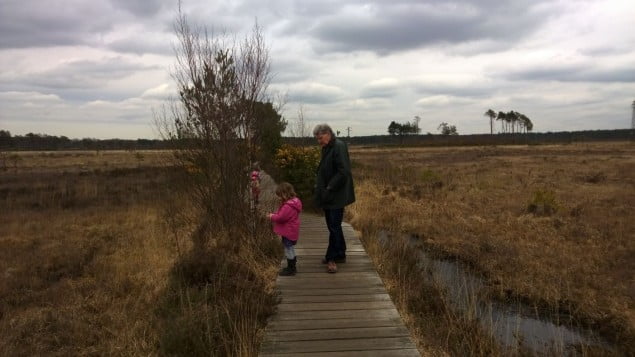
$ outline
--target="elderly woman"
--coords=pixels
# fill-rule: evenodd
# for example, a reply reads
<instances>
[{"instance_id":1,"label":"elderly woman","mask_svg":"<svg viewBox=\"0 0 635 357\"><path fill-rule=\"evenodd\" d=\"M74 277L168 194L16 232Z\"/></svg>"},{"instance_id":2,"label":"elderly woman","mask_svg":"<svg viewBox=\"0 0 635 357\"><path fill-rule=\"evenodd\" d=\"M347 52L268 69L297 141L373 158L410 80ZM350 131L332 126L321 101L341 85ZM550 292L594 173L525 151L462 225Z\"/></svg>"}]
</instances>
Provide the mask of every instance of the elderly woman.
<instances>
[{"instance_id":1,"label":"elderly woman","mask_svg":"<svg viewBox=\"0 0 635 357\"><path fill-rule=\"evenodd\" d=\"M323 262L327 267L328 273L337 273L336 263L344 263L346 259L346 245L341 225L344 213L344 207L355 201L354 187L348 150L346 143L336 138L330 126L326 124L319 124L313 129L313 134L321 148L321 160L318 167L314 197L316 205L324 210L325 218L329 233L329 244Z\"/></svg>"}]
</instances>

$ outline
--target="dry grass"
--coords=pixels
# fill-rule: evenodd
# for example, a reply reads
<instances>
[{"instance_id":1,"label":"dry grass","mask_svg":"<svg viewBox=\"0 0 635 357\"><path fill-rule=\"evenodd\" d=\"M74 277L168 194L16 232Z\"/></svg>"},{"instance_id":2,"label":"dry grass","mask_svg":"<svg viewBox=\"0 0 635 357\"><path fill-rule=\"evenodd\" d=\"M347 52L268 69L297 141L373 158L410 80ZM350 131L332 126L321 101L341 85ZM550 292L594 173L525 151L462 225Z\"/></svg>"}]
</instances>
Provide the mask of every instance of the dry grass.
<instances>
[{"instance_id":1,"label":"dry grass","mask_svg":"<svg viewBox=\"0 0 635 357\"><path fill-rule=\"evenodd\" d=\"M0 238L3 248L0 252L0 272L3 276L0 292L2 318L0 322L0 350L2 355L141 354L149 354L156 349L158 338L154 315L154 303L166 287L166 276L175 259L170 241L163 238L158 220L161 216L161 205L154 198L162 179L157 170L123 169L98 171L105 166L98 160L108 155L83 152L71 153L19 153L18 167L3 172L0 181ZM75 160L91 163L85 167L77 167ZM117 160L130 160L119 153Z\"/></svg>"},{"instance_id":2,"label":"dry grass","mask_svg":"<svg viewBox=\"0 0 635 357\"><path fill-rule=\"evenodd\" d=\"M211 247L196 269L207 273L204 285L189 284L180 267L192 262L189 237L197 223L165 169L165 152L104 151L100 152L33 152L17 153L19 159L0 174L0 275L0 356L21 355L253 355L259 343L259 330L274 304L271 286L277 267L277 244L268 240L248 242L228 253Z\"/></svg>"},{"instance_id":3,"label":"dry grass","mask_svg":"<svg viewBox=\"0 0 635 357\"><path fill-rule=\"evenodd\" d=\"M538 305L571 312L582 324L594 326L610 339L627 350L635 348L635 311L633 305L635 297L635 210L635 145L631 143L589 143L572 145L444 148L355 148L351 150L358 200L348 211L353 224L367 230L383 229L418 234L428 248L449 256L460 257L485 275L492 286L491 293L499 299L520 298Z\"/></svg>"}]
</instances>

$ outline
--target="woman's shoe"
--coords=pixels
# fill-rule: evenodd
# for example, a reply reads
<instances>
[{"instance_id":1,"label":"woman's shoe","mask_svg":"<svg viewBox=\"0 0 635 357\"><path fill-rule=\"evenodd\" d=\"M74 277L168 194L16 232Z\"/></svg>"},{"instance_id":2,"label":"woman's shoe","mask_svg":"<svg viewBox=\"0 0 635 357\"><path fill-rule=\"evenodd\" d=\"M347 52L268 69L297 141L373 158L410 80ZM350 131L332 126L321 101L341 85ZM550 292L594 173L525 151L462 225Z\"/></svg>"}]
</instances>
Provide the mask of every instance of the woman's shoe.
<instances>
[{"instance_id":1,"label":"woman's shoe","mask_svg":"<svg viewBox=\"0 0 635 357\"><path fill-rule=\"evenodd\" d=\"M335 262L328 262L327 272L330 273L336 273L337 271L337 267Z\"/></svg>"}]
</instances>

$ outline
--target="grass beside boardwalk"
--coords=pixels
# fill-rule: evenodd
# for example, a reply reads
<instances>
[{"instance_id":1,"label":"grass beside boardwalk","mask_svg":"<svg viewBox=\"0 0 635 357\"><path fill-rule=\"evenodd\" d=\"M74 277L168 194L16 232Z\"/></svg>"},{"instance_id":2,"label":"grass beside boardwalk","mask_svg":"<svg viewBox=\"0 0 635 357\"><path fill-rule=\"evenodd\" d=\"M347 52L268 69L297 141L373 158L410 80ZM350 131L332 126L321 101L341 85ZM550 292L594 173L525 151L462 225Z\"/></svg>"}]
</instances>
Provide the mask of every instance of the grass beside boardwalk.
<instances>
[{"instance_id":1,"label":"grass beside boardwalk","mask_svg":"<svg viewBox=\"0 0 635 357\"><path fill-rule=\"evenodd\" d=\"M567 145L447 148L352 148L351 155L354 165L357 201L348 211L353 224L371 232L383 230L417 234L428 248L446 256L458 257L482 273L489 282L491 295L500 300L520 299L540 306L572 313L582 325L592 326L625 351L635 350L635 259L635 210L635 144L629 143L591 143ZM425 344L435 347L449 347L447 341L439 341L434 335L423 338ZM418 313L410 304L416 293L404 299L415 317ZM384 264L390 266L390 256L381 256Z\"/></svg>"},{"instance_id":2,"label":"grass beside boardwalk","mask_svg":"<svg viewBox=\"0 0 635 357\"><path fill-rule=\"evenodd\" d=\"M87 152L20 152L14 164L0 172L0 329L0 355L250 355L258 348L259 330L274 304L271 285L277 270L279 244L270 239L251 240L240 246L222 247L212 246L196 255L189 250L189 237L197 223L196 218L188 214L187 202L175 200L179 196L165 166L166 152L91 151Z\"/></svg>"}]
</instances>

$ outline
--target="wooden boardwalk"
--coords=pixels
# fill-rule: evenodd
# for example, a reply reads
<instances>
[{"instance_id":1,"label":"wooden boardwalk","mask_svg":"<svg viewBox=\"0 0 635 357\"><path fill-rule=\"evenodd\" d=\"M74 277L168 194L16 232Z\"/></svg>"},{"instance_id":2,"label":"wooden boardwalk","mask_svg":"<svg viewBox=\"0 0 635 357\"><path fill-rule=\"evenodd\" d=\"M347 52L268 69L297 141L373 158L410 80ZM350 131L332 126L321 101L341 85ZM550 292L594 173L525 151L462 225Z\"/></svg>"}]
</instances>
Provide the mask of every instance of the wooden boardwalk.
<instances>
[{"instance_id":1,"label":"wooden boardwalk","mask_svg":"<svg viewBox=\"0 0 635 357\"><path fill-rule=\"evenodd\" d=\"M413 342L373 265L351 226L345 223L343 227L347 246L347 263L339 264L337 274L326 274L326 265L321 263L328 244L328 232L323 217L313 214L302 214L300 238L296 247L298 272L296 276L276 278L281 300L277 312L268 323L265 338L259 356L420 356ZM284 258L281 267L287 265Z\"/></svg>"}]
</instances>

